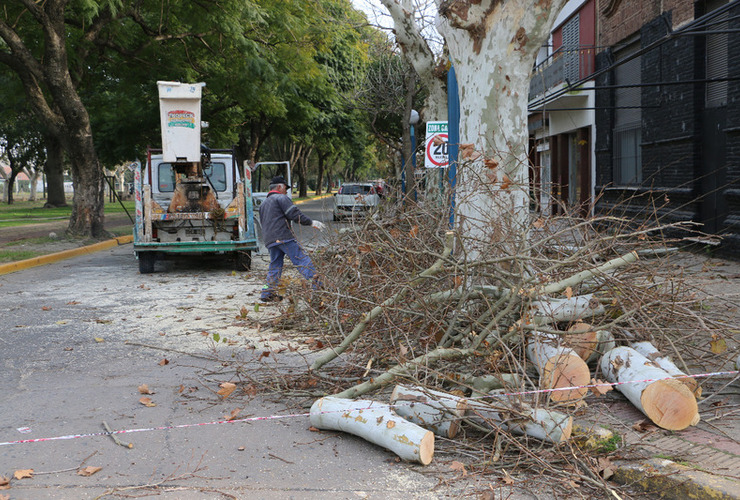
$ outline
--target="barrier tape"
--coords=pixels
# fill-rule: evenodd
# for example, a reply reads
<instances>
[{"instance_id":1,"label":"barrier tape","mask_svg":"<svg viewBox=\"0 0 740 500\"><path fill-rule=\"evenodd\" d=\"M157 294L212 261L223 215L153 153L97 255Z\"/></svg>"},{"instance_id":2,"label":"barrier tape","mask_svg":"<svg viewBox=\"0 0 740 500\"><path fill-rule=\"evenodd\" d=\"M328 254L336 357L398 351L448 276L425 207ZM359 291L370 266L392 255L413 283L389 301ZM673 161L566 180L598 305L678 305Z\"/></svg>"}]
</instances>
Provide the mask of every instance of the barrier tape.
<instances>
[{"instance_id":1,"label":"barrier tape","mask_svg":"<svg viewBox=\"0 0 740 500\"><path fill-rule=\"evenodd\" d=\"M216 421L145 428L129 429L91 433L60 436L12 441L0 442L0 446L53 441L122 434L187 428L221 424L230 424L304 417L308 417L311 413L297 413L299 414L276 415ZM604 382L579 386L574 386L509 393L500 393L468 399L486 399L498 397L504 397L561 391L588 388L615 386L633 383L643 383L674 379L707 377L727 375L740 375L740 370L696 374L691 374L684 377L674 377L670 376L656 379L649 379L619 382ZM378 403L372 407L384 406L392 407L396 405ZM349 410L351 411L367 409L371 407L360 407ZM18 432L30 432L29 428L25 427ZM345 412L346 410L336 410Z\"/></svg>"}]
</instances>

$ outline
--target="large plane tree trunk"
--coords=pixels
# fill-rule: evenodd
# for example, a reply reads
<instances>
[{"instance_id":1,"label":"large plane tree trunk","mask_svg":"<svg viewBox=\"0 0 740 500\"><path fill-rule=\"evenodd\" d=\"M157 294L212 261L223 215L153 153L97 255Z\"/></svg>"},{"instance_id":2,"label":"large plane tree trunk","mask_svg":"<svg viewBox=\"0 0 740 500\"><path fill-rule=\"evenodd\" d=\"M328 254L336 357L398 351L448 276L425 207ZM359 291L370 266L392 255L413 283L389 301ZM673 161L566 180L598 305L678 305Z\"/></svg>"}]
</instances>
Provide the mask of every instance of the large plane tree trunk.
<instances>
[{"instance_id":1,"label":"large plane tree trunk","mask_svg":"<svg viewBox=\"0 0 740 500\"><path fill-rule=\"evenodd\" d=\"M530 76L536 53L547 39L556 17L566 0L533 1L517 0L473 0L450 2L438 1L440 18L439 27L447 43L460 90L460 153L457 186L457 223L471 246L477 241L490 241L491 234L509 237L513 234L525 235L528 207L527 107Z\"/></svg>"},{"instance_id":2,"label":"large plane tree trunk","mask_svg":"<svg viewBox=\"0 0 740 500\"><path fill-rule=\"evenodd\" d=\"M67 206L66 196L64 189L64 163L63 165L64 153L61 142L56 137L48 133L44 133L44 140L47 154L45 167L47 200L45 204L46 207L60 207Z\"/></svg>"}]
</instances>

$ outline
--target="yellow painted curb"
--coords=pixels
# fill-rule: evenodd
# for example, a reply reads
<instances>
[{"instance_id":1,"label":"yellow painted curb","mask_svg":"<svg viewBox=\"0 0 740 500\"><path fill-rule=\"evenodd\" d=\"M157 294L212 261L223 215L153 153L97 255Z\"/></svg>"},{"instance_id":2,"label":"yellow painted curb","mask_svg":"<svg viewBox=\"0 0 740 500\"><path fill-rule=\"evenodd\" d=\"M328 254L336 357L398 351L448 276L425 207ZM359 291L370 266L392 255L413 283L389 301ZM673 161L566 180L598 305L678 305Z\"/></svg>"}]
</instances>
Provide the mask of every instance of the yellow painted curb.
<instances>
[{"instance_id":1,"label":"yellow painted curb","mask_svg":"<svg viewBox=\"0 0 740 500\"><path fill-rule=\"evenodd\" d=\"M86 246L24 260L4 264L0 264L0 275L7 274L14 272L71 258L111 248L117 246L133 242L133 235L127 235Z\"/></svg>"},{"instance_id":2,"label":"yellow painted curb","mask_svg":"<svg viewBox=\"0 0 740 500\"><path fill-rule=\"evenodd\" d=\"M333 194L323 194L325 195L315 196L311 198L298 201L297 201L293 203L298 204L305 203L311 201L318 200L326 198L333 196Z\"/></svg>"},{"instance_id":3,"label":"yellow painted curb","mask_svg":"<svg viewBox=\"0 0 740 500\"><path fill-rule=\"evenodd\" d=\"M648 494L666 499L683 500L689 499L704 500L738 500L740 496L740 482L734 479L706 472L681 465L669 460L654 458L642 464L626 464L618 466L610 480L622 484L641 489Z\"/></svg>"}]
</instances>

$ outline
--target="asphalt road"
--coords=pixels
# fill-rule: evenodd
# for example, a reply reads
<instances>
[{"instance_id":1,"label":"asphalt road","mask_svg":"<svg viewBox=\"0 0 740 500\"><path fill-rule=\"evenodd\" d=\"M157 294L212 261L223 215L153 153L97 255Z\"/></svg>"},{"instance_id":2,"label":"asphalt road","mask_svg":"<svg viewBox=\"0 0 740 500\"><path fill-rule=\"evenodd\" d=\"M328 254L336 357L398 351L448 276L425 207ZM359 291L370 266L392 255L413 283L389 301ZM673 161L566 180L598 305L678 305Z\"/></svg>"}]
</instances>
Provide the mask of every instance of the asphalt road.
<instances>
[{"instance_id":1,"label":"asphalt road","mask_svg":"<svg viewBox=\"0 0 740 500\"><path fill-rule=\"evenodd\" d=\"M257 256L250 273L236 274L226 262L197 259L169 262L152 275L140 275L130 244L108 250L0 277L0 366L4 380L0 413L0 476L12 478L16 471L34 469L31 478L11 479L9 490L0 491L14 500L108 498L112 492L172 499L250 498L437 498L451 493L433 471L451 471L442 460L428 467L396 462L392 454L355 437L335 432L312 432L305 413L315 397L286 397L270 390L269 377L302 373L313 355L302 342L300 332L288 336L271 331L268 320L280 313L276 306L254 308L267 266L266 258ZM323 200L300 206L311 217L330 221L332 214L322 211ZM225 399L217 394L224 382L238 382L240 388ZM103 434L103 422L121 433L117 437L132 449L115 444L111 436ZM102 467L90 477L78 475L79 468ZM212 424L239 410L236 422ZM317 230L305 227L307 238L315 238ZM250 321L236 318L243 306ZM153 407L141 403L142 396L150 398ZM154 394L140 393L142 383ZM40 442L17 443L32 438ZM214 344L214 333L223 341Z\"/></svg>"}]
</instances>

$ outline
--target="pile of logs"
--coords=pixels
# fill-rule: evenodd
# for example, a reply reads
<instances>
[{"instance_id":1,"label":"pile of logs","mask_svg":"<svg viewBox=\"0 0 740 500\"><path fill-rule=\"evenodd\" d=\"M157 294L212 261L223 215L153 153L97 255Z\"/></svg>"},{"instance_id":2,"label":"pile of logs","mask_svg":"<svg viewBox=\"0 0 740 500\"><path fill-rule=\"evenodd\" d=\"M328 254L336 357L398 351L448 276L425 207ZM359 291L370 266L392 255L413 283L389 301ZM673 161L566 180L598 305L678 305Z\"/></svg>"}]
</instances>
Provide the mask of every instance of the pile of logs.
<instances>
[{"instance_id":1,"label":"pile of logs","mask_svg":"<svg viewBox=\"0 0 740 500\"><path fill-rule=\"evenodd\" d=\"M431 462L434 452L434 435L454 438L465 424L480 430L501 430L530 437L555 445L571 439L573 419L567 410L580 404L593 388L616 389L656 425L667 430L681 430L699 422L697 399L702 395L696 379L686 374L649 342L624 342L630 335L622 335L616 340L611 330L618 327L618 321L598 321L606 314L611 297L589 293L573 294L573 288L587 289L582 283L603 278L618 269L638 261L638 253L631 252L545 285L539 285L535 278L517 286L478 285L456 286L447 290L429 290L425 296L420 292L410 299L411 291L443 273L455 275L457 268L451 256L453 235L447 232L443 250L432 265L411 279L395 293L363 315L350 332L345 332L340 343L319 354L310 367L314 372L351 349L370 325L401 303L404 311L415 311L434 303L456 300L476 301L487 308L468 326L453 314L445 334L438 337L436 346L426 346L420 354L406 357L385 372L340 393L317 400L311 408L311 424L317 428L351 433L393 451L402 459L427 464ZM395 386L387 402L355 399L401 379L414 380L410 375L416 367L429 366L440 361L479 357L503 344L511 351L519 348L537 375L529 378L525 372L476 375L444 372L444 383L432 389L414 383ZM601 376L608 382L596 382Z\"/></svg>"}]
</instances>

